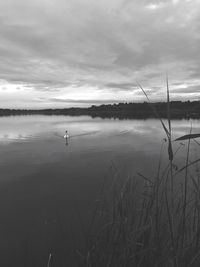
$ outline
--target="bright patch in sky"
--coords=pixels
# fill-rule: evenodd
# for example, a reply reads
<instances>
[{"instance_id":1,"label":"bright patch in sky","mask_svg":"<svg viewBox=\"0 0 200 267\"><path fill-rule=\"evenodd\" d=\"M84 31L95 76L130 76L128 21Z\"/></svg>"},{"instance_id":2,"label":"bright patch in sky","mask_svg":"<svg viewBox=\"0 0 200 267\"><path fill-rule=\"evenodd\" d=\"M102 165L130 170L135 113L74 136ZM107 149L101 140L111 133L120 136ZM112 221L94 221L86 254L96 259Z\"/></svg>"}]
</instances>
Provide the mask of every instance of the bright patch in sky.
<instances>
[{"instance_id":1,"label":"bright patch in sky","mask_svg":"<svg viewBox=\"0 0 200 267\"><path fill-rule=\"evenodd\" d=\"M154 3L147 5L146 8L153 10L155 10L161 7L161 5L157 4L152 4Z\"/></svg>"}]
</instances>

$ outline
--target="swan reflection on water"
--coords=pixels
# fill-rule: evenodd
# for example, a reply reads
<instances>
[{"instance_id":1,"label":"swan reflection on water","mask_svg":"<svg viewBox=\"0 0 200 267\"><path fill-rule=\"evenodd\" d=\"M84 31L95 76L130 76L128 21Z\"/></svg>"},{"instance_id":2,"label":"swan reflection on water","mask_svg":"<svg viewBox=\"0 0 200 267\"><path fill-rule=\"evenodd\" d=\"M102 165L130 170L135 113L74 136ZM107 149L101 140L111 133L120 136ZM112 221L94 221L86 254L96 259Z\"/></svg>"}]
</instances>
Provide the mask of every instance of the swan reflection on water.
<instances>
[{"instance_id":1,"label":"swan reflection on water","mask_svg":"<svg viewBox=\"0 0 200 267\"><path fill-rule=\"evenodd\" d=\"M66 129L66 132L64 136L65 139L68 139L69 137L68 131Z\"/></svg>"},{"instance_id":2,"label":"swan reflection on water","mask_svg":"<svg viewBox=\"0 0 200 267\"><path fill-rule=\"evenodd\" d=\"M64 137L66 141L65 144L66 145L68 145L68 141L69 137L68 131L66 130Z\"/></svg>"}]
</instances>

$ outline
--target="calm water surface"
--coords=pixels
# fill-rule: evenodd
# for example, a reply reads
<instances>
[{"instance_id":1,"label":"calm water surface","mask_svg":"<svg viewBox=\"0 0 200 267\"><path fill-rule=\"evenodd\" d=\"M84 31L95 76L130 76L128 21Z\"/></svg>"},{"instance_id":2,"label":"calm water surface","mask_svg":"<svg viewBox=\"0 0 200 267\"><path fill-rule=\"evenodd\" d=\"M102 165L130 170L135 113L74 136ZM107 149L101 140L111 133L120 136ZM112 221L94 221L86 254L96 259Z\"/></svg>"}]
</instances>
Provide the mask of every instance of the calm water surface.
<instances>
[{"instance_id":1,"label":"calm water surface","mask_svg":"<svg viewBox=\"0 0 200 267\"><path fill-rule=\"evenodd\" d=\"M47 266L49 254L52 254L51 266L76 266L76 260L77 256L74 247L81 250L88 227L94 208L94 204L104 179L110 175L110 167L113 163L125 175L135 175L139 172L149 176L154 175L157 168L161 144L165 135L158 120L121 120L93 118L85 116L78 117L56 116L17 116L0 118L0 211L1 216L0 223L0 266L34 266L38 267ZM188 120L172 121L174 139L188 133L191 125ZM200 132L200 121L195 119L192 124L194 134ZM185 159L184 146L177 157L178 162ZM67 145L63 136L67 128L70 138ZM191 146L192 155L198 154L198 146ZM162 154L164 164L167 159L166 147Z\"/></svg>"}]
</instances>

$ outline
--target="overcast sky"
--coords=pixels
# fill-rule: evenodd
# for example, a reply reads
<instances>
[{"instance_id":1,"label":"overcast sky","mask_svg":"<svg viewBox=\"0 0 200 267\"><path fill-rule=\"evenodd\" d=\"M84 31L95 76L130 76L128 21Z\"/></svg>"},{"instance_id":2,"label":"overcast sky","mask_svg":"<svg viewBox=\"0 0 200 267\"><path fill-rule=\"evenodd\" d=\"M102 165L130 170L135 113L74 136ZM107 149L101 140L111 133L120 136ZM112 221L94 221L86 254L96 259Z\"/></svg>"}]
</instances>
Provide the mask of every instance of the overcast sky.
<instances>
[{"instance_id":1,"label":"overcast sky","mask_svg":"<svg viewBox=\"0 0 200 267\"><path fill-rule=\"evenodd\" d=\"M164 101L166 97L166 73L168 73L172 100L191 100L200 99L200 0L194 0L103 0L0 0L0 107L21 108L38 108L80 106L87 106L92 104L111 103L125 101L145 101L145 97L137 86L138 81L147 91L150 98L154 101L160 100Z\"/></svg>"}]
</instances>

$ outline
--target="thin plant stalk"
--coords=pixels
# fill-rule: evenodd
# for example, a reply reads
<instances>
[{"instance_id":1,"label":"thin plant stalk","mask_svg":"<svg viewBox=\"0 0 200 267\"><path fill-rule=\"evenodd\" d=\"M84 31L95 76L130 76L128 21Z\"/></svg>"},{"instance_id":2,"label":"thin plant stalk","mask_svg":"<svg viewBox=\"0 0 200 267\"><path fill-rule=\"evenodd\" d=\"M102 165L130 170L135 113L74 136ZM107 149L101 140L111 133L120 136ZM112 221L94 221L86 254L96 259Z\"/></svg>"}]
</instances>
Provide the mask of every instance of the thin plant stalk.
<instances>
[{"instance_id":1,"label":"thin plant stalk","mask_svg":"<svg viewBox=\"0 0 200 267\"><path fill-rule=\"evenodd\" d=\"M182 245L183 247L185 236L186 219L186 209L187 201L188 187L187 189L188 185L188 165L189 161L190 145L191 140L189 137L187 149L186 164L185 172L184 187L184 194L183 211L183 215L182 232ZM190 133L191 135L192 130L192 126L191 124Z\"/></svg>"}]
</instances>

